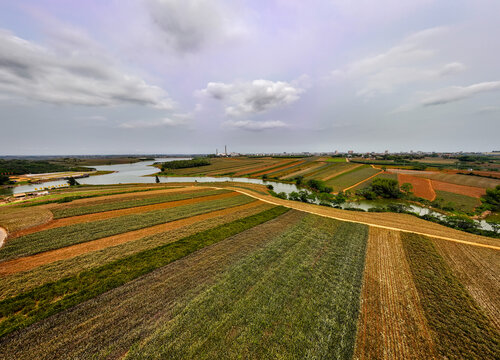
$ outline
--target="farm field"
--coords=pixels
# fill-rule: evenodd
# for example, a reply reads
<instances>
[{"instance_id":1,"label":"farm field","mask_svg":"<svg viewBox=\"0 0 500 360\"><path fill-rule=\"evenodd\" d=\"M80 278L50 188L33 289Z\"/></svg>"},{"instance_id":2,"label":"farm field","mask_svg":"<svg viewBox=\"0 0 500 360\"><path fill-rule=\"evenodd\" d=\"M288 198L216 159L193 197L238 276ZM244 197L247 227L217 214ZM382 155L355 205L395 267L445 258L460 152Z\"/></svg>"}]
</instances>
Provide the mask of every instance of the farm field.
<instances>
[{"instance_id":1,"label":"farm field","mask_svg":"<svg viewBox=\"0 0 500 360\"><path fill-rule=\"evenodd\" d=\"M380 172L380 169L375 169L369 166L360 166L362 167L357 167L350 171L344 173L327 181L326 184L333 187L335 193L350 187Z\"/></svg>"},{"instance_id":2,"label":"farm field","mask_svg":"<svg viewBox=\"0 0 500 360\"><path fill-rule=\"evenodd\" d=\"M27 207L9 204L7 215L0 216L0 225L4 227L11 214L19 222L0 251L0 358L32 359L39 358L103 358L209 359L311 358L371 359L376 358L498 358L500 296L500 243L496 240L461 232L403 214L353 212L278 199L265 194L264 185L225 183L222 190L207 184L166 189L151 186L151 190L111 195L106 190L99 196ZM442 239L404 232L398 229L446 237ZM34 220L25 222L19 211L26 217L32 211Z\"/></svg>"},{"instance_id":3,"label":"farm field","mask_svg":"<svg viewBox=\"0 0 500 360\"><path fill-rule=\"evenodd\" d=\"M428 200L433 201L436 197L436 193L432 185L431 180L423 178L405 174L399 173L398 176L398 180L400 184L408 183L412 185L412 191L414 195Z\"/></svg>"},{"instance_id":4,"label":"farm field","mask_svg":"<svg viewBox=\"0 0 500 360\"><path fill-rule=\"evenodd\" d=\"M353 191L360 189L364 189L370 186L374 180L378 178L391 179L397 180L397 174L394 174L386 172L381 172L374 177L352 188Z\"/></svg>"},{"instance_id":5,"label":"farm field","mask_svg":"<svg viewBox=\"0 0 500 360\"><path fill-rule=\"evenodd\" d=\"M444 191L462 195L472 197L479 198L485 194L486 192L484 188L469 186L461 185L433 180L431 180L432 187L438 191Z\"/></svg>"},{"instance_id":6,"label":"farm field","mask_svg":"<svg viewBox=\"0 0 500 360\"><path fill-rule=\"evenodd\" d=\"M493 188L500 184L500 179L494 179L482 177L465 175L457 174L452 174L441 172L425 172L424 174L420 174L417 172L414 176L419 176L440 182L451 183L451 184L467 186L481 188L485 189L488 188Z\"/></svg>"},{"instance_id":7,"label":"farm field","mask_svg":"<svg viewBox=\"0 0 500 360\"><path fill-rule=\"evenodd\" d=\"M440 190L436 190L436 199L442 199L443 206L449 203L452 203L454 207L459 210L467 212L471 212L481 203L479 199L475 197L468 196Z\"/></svg>"}]
</instances>

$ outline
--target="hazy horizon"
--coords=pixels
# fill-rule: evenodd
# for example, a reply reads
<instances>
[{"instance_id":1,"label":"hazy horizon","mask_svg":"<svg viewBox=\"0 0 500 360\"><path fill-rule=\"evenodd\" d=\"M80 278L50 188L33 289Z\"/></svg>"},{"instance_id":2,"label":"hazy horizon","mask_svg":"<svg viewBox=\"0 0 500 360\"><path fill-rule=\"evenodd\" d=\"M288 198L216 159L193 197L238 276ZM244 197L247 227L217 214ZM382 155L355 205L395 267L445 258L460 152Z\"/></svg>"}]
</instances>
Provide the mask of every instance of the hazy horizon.
<instances>
[{"instance_id":1,"label":"hazy horizon","mask_svg":"<svg viewBox=\"0 0 500 360\"><path fill-rule=\"evenodd\" d=\"M72 2L57 0L0 2L0 120L2 131L0 155L194 154L213 153L227 144L229 151L244 153L383 151L487 152L499 150L500 116L500 43L498 39L500 2L491 0L438 1L434 0L399 1L391 0L373 1L319 0L305 2L294 0L255 1L241 0L127 0Z\"/></svg>"}]
</instances>

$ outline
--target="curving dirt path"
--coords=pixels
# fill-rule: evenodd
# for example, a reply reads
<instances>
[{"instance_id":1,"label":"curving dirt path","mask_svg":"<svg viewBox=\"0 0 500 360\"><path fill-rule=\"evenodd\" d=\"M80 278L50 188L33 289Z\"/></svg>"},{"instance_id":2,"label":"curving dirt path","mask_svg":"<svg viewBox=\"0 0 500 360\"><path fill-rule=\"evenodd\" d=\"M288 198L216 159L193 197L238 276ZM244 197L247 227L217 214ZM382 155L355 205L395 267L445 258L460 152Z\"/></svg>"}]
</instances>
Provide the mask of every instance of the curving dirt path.
<instances>
[{"instance_id":1,"label":"curving dirt path","mask_svg":"<svg viewBox=\"0 0 500 360\"><path fill-rule=\"evenodd\" d=\"M20 231L13 234L12 238L18 237L40 231L54 228L82 223L102 220L133 214L176 207L184 205L194 204L207 201L228 198L239 195L235 193L225 193L223 194L206 196L197 198L173 201L149 205L140 206L116 210L95 213L64 218L53 220L47 223Z\"/></svg>"},{"instance_id":2,"label":"curving dirt path","mask_svg":"<svg viewBox=\"0 0 500 360\"><path fill-rule=\"evenodd\" d=\"M2 227L0 227L0 248L2 247L8 234L6 230Z\"/></svg>"},{"instance_id":3,"label":"curving dirt path","mask_svg":"<svg viewBox=\"0 0 500 360\"><path fill-rule=\"evenodd\" d=\"M262 195L245 189L230 187L226 187L229 189L246 195L270 204L283 206L321 216L348 222L358 223L378 228L417 234L434 238L475 246L488 248L496 250L500 250L500 240L467 233L423 220L407 214L385 213L374 213L356 212L324 207L317 205L304 203L276 198L268 195Z\"/></svg>"},{"instance_id":4,"label":"curving dirt path","mask_svg":"<svg viewBox=\"0 0 500 360\"><path fill-rule=\"evenodd\" d=\"M243 205L215 211L150 227L99 239L45 252L0 263L0 275L6 275L29 270L39 266L61 260L72 258L79 255L136 240L152 235L177 229L200 221L226 215L263 204L259 201L255 201Z\"/></svg>"}]
</instances>

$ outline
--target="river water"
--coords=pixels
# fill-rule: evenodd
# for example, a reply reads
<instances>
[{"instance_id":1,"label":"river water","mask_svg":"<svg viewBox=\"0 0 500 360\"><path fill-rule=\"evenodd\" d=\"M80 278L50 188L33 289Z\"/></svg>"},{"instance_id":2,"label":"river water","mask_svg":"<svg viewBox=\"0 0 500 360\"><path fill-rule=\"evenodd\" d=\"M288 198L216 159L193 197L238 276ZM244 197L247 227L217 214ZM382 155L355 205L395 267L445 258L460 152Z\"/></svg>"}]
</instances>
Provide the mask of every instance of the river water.
<instances>
[{"instance_id":1,"label":"river water","mask_svg":"<svg viewBox=\"0 0 500 360\"><path fill-rule=\"evenodd\" d=\"M190 158L157 158L152 161L144 161L127 164L92 166L99 171L113 171L113 173L104 175L93 176L86 178L76 179L80 184L99 185L121 184L132 183L154 183L156 178L150 175L160 172L158 168L151 166L156 162L164 162L188 159ZM295 185L257 179L225 177L162 177L160 177L160 183L187 182L236 182L251 183L265 185L272 185L276 193L283 192L288 194L294 191L301 191ZM56 180L58 181L43 182L42 184L22 185L6 189L8 193L17 193L28 192L67 184L67 180ZM366 210L373 207L386 205L389 203L379 200L369 201L365 201L349 202L342 205L342 207L351 207ZM411 204L410 207L412 211L420 215L431 214L440 217L444 216L427 208ZM491 226L483 220L479 222L480 227L486 230L491 230Z\"/></svg>"}]
</instances>

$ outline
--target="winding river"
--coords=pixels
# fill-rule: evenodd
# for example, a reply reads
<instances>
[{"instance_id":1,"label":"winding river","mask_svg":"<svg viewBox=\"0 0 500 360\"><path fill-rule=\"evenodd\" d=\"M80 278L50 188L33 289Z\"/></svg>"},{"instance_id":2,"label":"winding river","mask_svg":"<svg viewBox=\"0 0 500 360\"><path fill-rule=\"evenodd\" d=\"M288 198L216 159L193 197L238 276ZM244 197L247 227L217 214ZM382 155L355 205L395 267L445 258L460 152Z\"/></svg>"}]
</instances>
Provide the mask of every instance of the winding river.
<instances>
[{"instance_id":1,"label":"winding river","mask_svg":"<svg viewBox=\"0 0 500 360\"><path fill-rule=\"evenodd\" d=\"M151 166L156 162L165 162L177 160L190 159L188 158L157 158L151 161L144 161L127 164L92 166L99 171L113 171L113 173L77 179L79 183L93 185L104 185L134 183L155 183L155 177L149 176L159 172L158 168ZM257 179L245 178L223 177L161 177L160 179L160 183L187 182L224 182L229 181L267 185L272 185L276 193L283 192L288 194L294 191L304 190L298 189L295 185ZM18 193L35 191L36 189L45 188L67 184L67 180L59 180L55 181L43 182L42 184L22 185L6 189L10 193ZM384 205L378 201L361 201L357 202L349 202L342 205L342 207L346 207L359 208L365 210L375 206ZM412 211L420 215L429 214L441 217L444 216L427 208L411 204L410 207ZM479 222L480 227L486 230L491 230L491 226L483 220Z\"/></svg>"}]
</instances>

